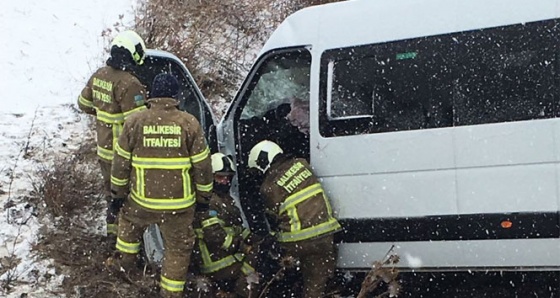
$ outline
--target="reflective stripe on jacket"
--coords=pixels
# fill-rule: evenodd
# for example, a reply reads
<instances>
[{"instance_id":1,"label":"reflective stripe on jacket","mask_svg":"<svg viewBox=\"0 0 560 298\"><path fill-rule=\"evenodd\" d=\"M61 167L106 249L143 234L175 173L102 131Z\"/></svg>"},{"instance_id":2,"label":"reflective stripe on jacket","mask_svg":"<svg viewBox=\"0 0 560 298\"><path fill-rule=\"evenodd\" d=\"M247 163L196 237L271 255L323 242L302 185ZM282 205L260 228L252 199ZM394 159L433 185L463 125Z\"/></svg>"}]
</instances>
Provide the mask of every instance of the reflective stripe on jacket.
<instances>
[{"instance_id":1,"label":"reflective stripe on jacket","mask_svg":"<svg viewBox=\"0 0 560 298\"><path fill-rule=\"evenodd\" d=\"M161 211L175 211L185 209L193 205L196 200L210 197L212 189L213 178L211 166L210 153L201 126L195 117L176 108L176 100L169 98L150 99L150 109L135 114L126 120L123 130L115 147L111 177L112 189L116 197L123 197L130 191L130 198L137 204L146 209Z\"/></svg>"},{"instance_id":2,"label":"reflective stripe on jacket","mask_svg":"<svg viewBox=\"0 0 560 298\"><path fill-rule=\"evenodd\" d=\"M215 272L232 265L239 261L243 261L244 255L240 253L228 254L222 257L219 255L224 255L224 253L218 253L221 250L227 251L232 245L235 234L235 230L230 227L225 227L223 221L215 217L206 220L202 222L202 227L195 230L198 240L198 245L202 259L201 270L202 273L207 274ZM217 224L221 230L222 228L225 236L219 250L214 250L211 254L205 241L204 233L204 229ZM212 260L212 256L214 256L216 260ZM206 238L210 239L213 237L208 237Z\"/></svg>"},{"instance_id":3,"label":"reflective stripe on jacket","mask_svg":"<svg viewBox=\"0 0 560 298\"><path fill-rule=\"evenodd\" d=\"M201 271L206 274L213 273L230 266L239 262L243 262L241 269L243 273L247 274L254 272L254 268L244 262L245 255L239 252L242 240L249 236L249 229L242 229L242 222L240 210L235 206L234 200L228 195L223 195L213 194L209 204L210 208L209 215L211 211L213 216L200 214L195 231L198 239L198 249L200 253L202 264L200 264Z\"/></svg>"},{"instance_id":4,"label":"reflective stripe on jacket","mask_svg":"<svg viewBox=\"0 0 560 298\"><path fill-rule=\"evenodd\" d=\"M333 216L330 203L323 189L306 160L299 159L285 159L274 163L267 172L261 188L261 193L265 199L265 204L269 214L273 214L277 221L271 225L279 227L276 234L279 242L294 242L314 238L340 230L341 226Z\"/></svg>"},{"instance_id":5,"label":"reflective stripe on jacket","mask_svg":"<svg viewBox=\"0 0 560 298\"><path fill-rule=\"evenodd\" d=\"M113 157L113 149L122 130L122 126L126 118L132 114L146 109L145 102L146 91L144 87L137 78L128 72L107 66L105 66L96 71L91 77L78 98L78 105L80 109L89 114L96 115L97 147L97 152L100 159L106 162L111 162Z\"/></svg>"},{"instance_id":6,"label":"reflective stripe on jacket","mask_svg":"<svg viewBox=\"0 0 560 298\"><path fill-rule=\"evenodd\" d=\"M244 274L247 275L255 271L254 268L244 261L245 257L243 253L238 252L231 254L224 253L231 247L236 236L246 235L249 236L245 229L241 234L237 229L230 227L222 227L226 235L221 246L221 250L215 249L211 252L208 248L208 246L205 240L203 228L195 230L198 240L198 247L202 259L202 263L200 266L201 272L205 274L209 274L213 273L237 263L238 262L243 262L241 269ZM212 225L215 224L221 225L224 223L218 219L219 222L211 223Z\"/></svg>"}]
</instances>

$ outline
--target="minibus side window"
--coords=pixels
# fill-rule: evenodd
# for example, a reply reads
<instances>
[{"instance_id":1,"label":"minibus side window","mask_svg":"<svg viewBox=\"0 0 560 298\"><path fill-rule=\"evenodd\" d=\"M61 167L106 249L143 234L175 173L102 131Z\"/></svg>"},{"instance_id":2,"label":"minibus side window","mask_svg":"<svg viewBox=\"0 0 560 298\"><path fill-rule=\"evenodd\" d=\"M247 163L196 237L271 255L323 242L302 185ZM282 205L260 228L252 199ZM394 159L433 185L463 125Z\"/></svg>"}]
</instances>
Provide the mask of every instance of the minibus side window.
<instances>
[{"instance_id":1,"label":"minibus side window","mask_svg":"<svg viewBox=\"0 0 560 298\"><path fill-rule=\"evenodd\" d=\"M332 87L328 88L328 116L332 119L340 119L360 117L373 117L373 100L374 94L372 88L367 87L372 85L368 83L368 66L372 63L356 63L348 58L344 60L329 62L329 77L328 81L332 83ZM351 72L357 74L351 78L346 74Z\"/></svg>"},{"instance_id":2,"label":"minibus side window","mask_svg":"<svg viewBox=\"0 0 560 298\"><path fill-rule=\"evenodd\" d=\"M552 117L555 92L555 81L557 42L557 32L554 21L541 22L488 29L462 33L458 35L459 43L457 47L456 78L454 89L456 114L455 119L455 126L527 120Z\"/></svg>"},{"instance_id":3,"label":"minibus side window","mask_svg":"<svg viewBox=\"0 0 560 298\"><path fill-rule=\"evenodd\" d=\"M558 69L557 20L548 20L531 23L520 24L375 44L328 50L321 55L319 128L322 136L326 137L459 126L550 118L560 115L560 111L555 111L554 99L557 93Z\"/></svg>"},{"instance_id":4,"label":"minibus side window","mask_svg":"<svg viewBox=\"0 0 560 298\"><path fill-rule=\"evenodd\" d=\"M321 69L320 118L320 131L323 136L336 136L429 128L451 126L453 123L451 66L453 54L453 41L449 38L439 39L419 38L405 41L332 50L324 53L321 59Z\"/></svg>"}]
</instances>

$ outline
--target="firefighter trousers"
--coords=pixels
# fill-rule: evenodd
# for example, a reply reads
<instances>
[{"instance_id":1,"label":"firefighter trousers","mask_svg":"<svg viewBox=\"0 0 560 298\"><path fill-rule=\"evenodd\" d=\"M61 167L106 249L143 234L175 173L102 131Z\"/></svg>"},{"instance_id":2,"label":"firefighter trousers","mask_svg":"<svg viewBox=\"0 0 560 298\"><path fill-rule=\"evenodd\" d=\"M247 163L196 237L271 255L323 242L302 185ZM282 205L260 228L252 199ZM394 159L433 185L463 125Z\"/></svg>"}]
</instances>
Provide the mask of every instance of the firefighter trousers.
<instances>
[{"instance_id":1,"label":"firefighter trousers","mask_svg":"<svg viewBox=\"0 0 560 298\"><path fill-rule=\"evenodd\" d=\"M250 260L246 258L236 263L211 274L210 275L211 280L215 282L217 287L231 292L235 292L239 297L250 298L258 297L259 291L259 285L254 283L249 284L248 275L251 274L257 274L254 271L254 267L250 264Z\"/></svg>"},{"instance_id":2,"label":"firefighter trousers","mask_svg":"<svg viewBox=\"0 0 560 298\"><path fill-rule=\"evenodd\" d=\"M161 275L161 294L165 297L183 297L182 294L187 275L188 268L195 240L195 236L192 224L194 216L194 206L180 212L167 212L149 211L139 206L129 198L124 204L119 216L118 234L116 248L123 254L123 264L130 266L135 261L136 255L140 250L141 241L145 228L152 224L157 224L161 232L164 243L164 254Z\"/></svg>"},{"instance_id":3,"label":"firefighter trousers","mask_svg":"<svg viewBox=\"0 0 560 298\"><path fill-rule=\"evenodd\" d=\"M296 258L300 261L301 274L303 278L303 297L308 298L312 298L323 297L328 279L333 276L336 264L334 238L332 234L317 238L294 242L282 242L281 246L285 253Z\"/></svg>"},{"instance_id":4,"label":"firefighter trousers","mask_svg":"<svg viewBox=\"0 0 560 298\"><path fill-rule=\"evenodd\" d=\"M106 201L106 233L113 241L117 234L118 216L120 209L117 205L111 204L112 199L111 196L111 163L105 161L99 160L99 163L103 180L103 195Z\"/></svg>"}]
</instances>

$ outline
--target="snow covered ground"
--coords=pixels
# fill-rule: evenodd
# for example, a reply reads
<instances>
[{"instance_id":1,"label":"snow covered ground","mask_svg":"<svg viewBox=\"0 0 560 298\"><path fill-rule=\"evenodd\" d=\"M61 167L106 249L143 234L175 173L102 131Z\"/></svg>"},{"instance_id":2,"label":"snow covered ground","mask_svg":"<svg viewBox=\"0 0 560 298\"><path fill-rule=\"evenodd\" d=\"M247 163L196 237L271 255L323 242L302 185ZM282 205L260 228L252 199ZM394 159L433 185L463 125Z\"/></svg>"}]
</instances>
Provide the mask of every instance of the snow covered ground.
<instances>
[{"instance_id":1,"label":"snow covered ground","mask_svg":"<svg viewBox=\"0 0 560 298\"><path fill-rule=\"evenodd\" d=\"M2 102L0 109L0 285L11 275L15 275L20 283L12 292L7 293L0 287L0 297L60 297L49 292L61 283L63 276L56 276L48 260L40 260L30 253L31 246L37 242L38 230L44 223L34 216L34 206L28 204L25 198L31 190L34 172L42 165L49 162L56 156L71 152L89 137L86 116L75 111L74 104L81 89L92 72L105 61L106 56L103 50L107 39L102 37L102 31L121 21L118 15L124 15L123 21L126 26L132 19L134 0L98 0L82 1L60 0L45 1L39 0L3 0L0 12L0 39L3 43L0 61L0 95ZM17 257L16 266L4 273L9 255ZM45 272L55 276L45 279Z\"/></svg>"}]
</instances>

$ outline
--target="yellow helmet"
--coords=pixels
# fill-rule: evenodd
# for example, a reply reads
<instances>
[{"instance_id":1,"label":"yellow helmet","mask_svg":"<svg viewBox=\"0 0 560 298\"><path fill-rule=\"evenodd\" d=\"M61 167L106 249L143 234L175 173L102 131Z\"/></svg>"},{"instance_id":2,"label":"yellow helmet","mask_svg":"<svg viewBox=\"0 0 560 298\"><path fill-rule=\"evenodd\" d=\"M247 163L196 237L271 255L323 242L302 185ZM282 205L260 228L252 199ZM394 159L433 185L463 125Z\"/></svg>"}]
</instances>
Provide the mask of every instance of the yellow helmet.
<instances>
[{"instance_id":1,"label":"yellow helmet","mask_svg":"<svg viewBox=\"0 0 560 298\"><path fill-rule=\"evenodd\" d=\"M114 38L111 44L111 48L116 47L121 47L125 49L130 53L132 58L137 65L141 65L144 63L146 48L145 44L143 40L137 33L133 31L128 30L120 33Z\"/></svg>"},{"instance_id":2,"label":"yellow helmet","mask_svg":"<svg viewBox=\"0 0 560 298\"><path fill-rule=\"evenodd\" d=\"M231 159L227 156L222 153L218 153L211 154L212 169L214 174L215 173L222 173L233 174L237 171L235 165Z\"/></svg>"},{"instance_id":3,"label":"yellow helmet","mask_svg":"<svg viewBox=\"0 0 560 298\"><path fill-rule=\"evenodd\" d=\"M271 141L265 140L255 145L251 150L249 154L248 164L249 168L254 168L258 169L264 173L269 169L270 165L276 156L283 153L283 150L275 143Z\"/></svg>"}]
</instances>

